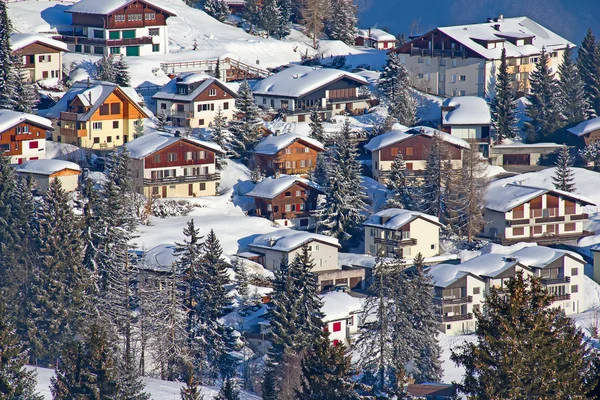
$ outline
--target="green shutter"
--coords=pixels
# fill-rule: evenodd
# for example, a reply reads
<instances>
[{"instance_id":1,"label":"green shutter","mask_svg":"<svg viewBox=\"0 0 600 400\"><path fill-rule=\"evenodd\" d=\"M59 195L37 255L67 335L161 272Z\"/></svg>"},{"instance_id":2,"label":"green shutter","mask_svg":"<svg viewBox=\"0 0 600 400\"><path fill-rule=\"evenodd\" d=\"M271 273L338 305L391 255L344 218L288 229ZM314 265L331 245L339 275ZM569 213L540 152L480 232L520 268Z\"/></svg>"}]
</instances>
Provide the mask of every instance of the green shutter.
<instances>
[{"instance_id":1,"label":"green shutter","mask_svg":"<svg viewBox=\"0 0 600 400\"><path fill-rule=\"evenodd\" d=\"M122 31L123 35L122 34L123 39L132 39L136 37L135 32L135 30L126 30Z\"/></svg>"},{"instance_id":2,"label":"green shutter","mask_svg":"<svg viewBox=\"0 0 600 400\"><path fill-rule=\"evenodd\" d=\"M109 39L120 39L120 31L109 31Z\"/></svg>"},{"instance_id":3,"label":"green shutter","mask_svg":"<svg viewBox=\"0 0 600 400\"><path fill-rule=\"evenodd\" d=\"M126 56L139 56L139 46L127 46L126 49Z\"/></svg>"}]
</instances>

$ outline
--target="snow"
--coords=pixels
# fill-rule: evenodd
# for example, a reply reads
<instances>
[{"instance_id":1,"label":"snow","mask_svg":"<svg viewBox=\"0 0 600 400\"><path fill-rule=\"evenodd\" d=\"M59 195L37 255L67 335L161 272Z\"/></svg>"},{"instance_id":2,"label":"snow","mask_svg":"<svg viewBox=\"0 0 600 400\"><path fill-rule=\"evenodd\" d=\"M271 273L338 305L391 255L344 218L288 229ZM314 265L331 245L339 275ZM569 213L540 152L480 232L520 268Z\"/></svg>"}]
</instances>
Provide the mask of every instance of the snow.
<instances>
[{"instance_id":1,"label":"snow","mask_svg":"<svg viewBox=\"0 0 600 400\"><path fill-rule=\"evenodd\" d=\"M65 12L72 13L107 15L136 1L137 0L104 0L100 1L96 0L81 0L70 8ZM147 0L142 0L142 2L158 8L171 15L176 17L177 13L157 3L151 2Z\"/></svg>"},{"instance_id":2,"label":"snow","mask_svg":"<svg viewBox=\"0 0 600 400\"><path fill-rule=\"evenodd\" d=\"M297 141L304 143L321 151L325 151L323 144L316 140L306 136L287 133L288 134L270 135L262 140L255 146L254 153L269 155L274 155L288 146Z\"/></svg>"},{"instance_id":3,"label":"snow","mask_svg":"<svg viewBox=\"0 0 600 400\"><path fill-rule=\"evenodd\" d=\"M390 208L378 212L373 215L363 223L363 225L384 228L384 229L399 230L405 225L413 221L418 218L424 219L434 224L441 226L438 218L430 215L415 211L404 209ZM387 218L386 222L382 223L382 218Z\"/></svg>"},{"instance_id":4,"label":"snow","mask_svg":"<svg viewBox=\"0 0 600 400\"><path fill-rule=\"evenodd\" d=\"M0 133L3 133L18 124L23 122L27 122L35 125L40 126L48 130L53 130L51 121L43 117L37 115L4 109L0 109Z\"/></svg>"},{"instance_id":5,"label":"snow","mask_svg":"<svg viewBox=\"0 0 600 400\"><path fill-rule=\"evenodd\" d=\"M31 44L38 42L61 50L67 52L68 50L67 45L60 41L49 38L44 36L24 33L12 33L10 36L10 45L13 52L21 49Z\"/></svg>"},{"instance_id":6,"label":"snow","mask_svg":"<svg viewBox=\"0 0 600 400\"><path fill-rule=\"evenodd\" d=\"M328 322L349 317L351 314L356 313L362 310L362 299L351 296L347 293L343 292L331 292L320 296L323 303L321 310L324 315L323 322Z\"/></svg>"},{"instance_id":7,"label":"snow","mask_svg":"<svg viewBox=\"0 0 600 400\"><path fill-rule=\"evenodd\" d=\"M171 80L159 91L152 96L153 99L162 99L183 101L188 102L192 101L200 94L212 84L215 82L229 92L234 98L237 97L237 93L235 92L226 85L214 77L205 74L193 73L186 73L188 74L183 74ZM203 82L186 95L180 94L177 93L177 83L193 84Z\"/></svg>"},{"instance_id":8,"label":"snow","mask_svg":"<svg viewBox=\"0 0 600 400\"><path fill-rule=\"evenodd\" d=\"M276 231L261 235L255 238L253 242L249 246L252 248L261 248L283 252L289 252L314 241L318 241L335 247L340 248L338 239L333 237L319 234L289 229L281 229Z\"/></svg>"},{"instance_id":9,"label":"snow","mask_svg":"<svg viewBox=\"0 0 600 400\"><path fill-rule=\"evenodd\" d=\"M573 127L566 129L571 133L578 136L581 136L586 134L600 129L600 116L586 121L584 121Z\"/></svg>"},{"instance_id":10,"label":"snow","mask_svg":"<svg viewBox=\"0 0 600 400\"><path fill-rule=\"evenodd\" d=\"M489 22L477 24L440 27L439 30L487 59L500 59L502 48L506 48L506 57L519 57L539 54L544 47L548 52L557 49L563 49L568 45L575 48L575 45L562 37L526 17L517 17L515 18L504 18L495 22ZM516 46L506 39L501 46L490 49L474 40L496 40L507 38L521 39L525 37L533 37L532 45ZM499 25L498 30L494 29L494 25Z\"/></svg>"},{"instance_id":11,"label":"snow","mask_svg":"<svg viewBox=\"0 0 600 400\"><path fill-rule=\"evenodd\" d=\"M558 149L566 146L562 144L553 143L549 142L539 143L528 143L514 142L512 143L505 143L493 146L494 149L510 149L525 148L533 150L537 148L551 148Z\"/></svg>"},{"instance_id":12,"label":"snow","mask_svg":"<svg viewBox=\"0 0 600 400\"><path fill-rule=\"evenodd\" d=\"M172 265L178 261L178 257L175 256L174 252L177 247L173 244L162 244L152 248L145 253L145 260L146 266L155 271L162 272L166 272L171 271Z\"/></svg>"},{"instance_id":13,"label":"snow","mask_svg":"<svg viewBox=\"0 0 600 400\"><path fill-rule=\"evenodd\" d=\"M338 264L340 268L344 266L370 268L374 268L376 257L368 254L346 253L338 253ZM424 261L426 265L432 265L459 259L458 254L445 254L431 257L426 257ZM405 258L404 261L408 263L413 262L414 258ZM392 260L391 258L386 260Z\"/></svg>"},{"instance_id":14,"label":"snow","mask_svg":"<svg viewBox=\"0 0 600 400\"><path fill-rule=\"evenodd\" d=\"M158 151L168 146L181 140L189 141L203 147L207 148L216 152L222 153L223 151L220 146L214 143L201 140L191 137L178 137L173 134L164 132L155 132L146 134L125 144L125 147L130 153L131 158L137 159L141 159Z\"/></svg>"},{"instance_id":15,"label":"snow","mask_svg":"<svg viewBox=\"0 0 600 400\"><path fill-rule=\"evenodd\" d=\"M470 148L469 144L464 140L441 131L425 126L418 126L404 130L401 129L397 130L393 130L377 136L371 139L364 147L367 150L373 152L394 144L405 140L416 135L423 135L429 137L433 137L436 133L446 142L453 145L464 148Z\"/></svg>"},{"instance_id":16,"label":"snow","mask_svg":"<svg viewBox=\"0 0 600 400\"><path fill-rule=\"evenodd\" d=\"M16 169L18 172L42 175L51 175L57 172L67 169L75 170L80 172L81 168L76 164L72 162L60 160L50 159L43 159L39 160L34 160L17 166Z\"/></svg>"},{"instance_id":17,"label":"snow","mask_svg":"<svg viewBox=\"0 0 600 400\"><path fill-rule=\"evenodd\" d=\"M375 40L379 42L386 41L394 41L396 40L395 36L383 30L376 28L370 28L368 29L359 29L357 35L358 37L369 38Z\"/></svg>"},{"instance_id":18,"label":"snow","mask_svg":"<svg viewBox=\"0 0 600 400\"><path fill-rule=\"evenodd\" d=\"M453 109L446 112L442 111L442 125L491 125L491 115L488 103L482 98L471 96L463 96L461 97L455 97L447 99L442 103L443 107L453 107Z\"/></svg>"},{"instance_id":19,"label":"snow","mask_svg":"<svg viewBox=\"0 0 600 400\"><path fill-rule=\"evenodd\" d=\"M76 161L82 161L85 159L85 155L86 151L74 145L66 143L60 143L49 140L47 140L45 145L46 157L49 159L61 159L75 162Z\"/></svg>"},{"instance_id":20,"label":"snow","mask_svg":"<svg viewBox=\"0 0 600 400\"><path fill-rule=\"evenodd\" d=\"M264 179L255 185L257 186L245 195L249 197L272 199L296 183L302 183L322 192L322 189L315 183L307 179L291 175L281 175L278 177L272 176Z\"/></svg>"},{"instance_id":21,"label":"snow","mask_svg":"<svg viewBox=\"0 0 600 400\"><path fill-rule=\"evenodd\" d=\"M343 78L351 79L363 85L369 84L366 79L359 75L345 71L335 69L318 67L300 66L294 66L270 76L256 83L253 88L254 95L266 95L297 98L304 96L316 90L321 87Z\"/></svg>"}]
</instances>

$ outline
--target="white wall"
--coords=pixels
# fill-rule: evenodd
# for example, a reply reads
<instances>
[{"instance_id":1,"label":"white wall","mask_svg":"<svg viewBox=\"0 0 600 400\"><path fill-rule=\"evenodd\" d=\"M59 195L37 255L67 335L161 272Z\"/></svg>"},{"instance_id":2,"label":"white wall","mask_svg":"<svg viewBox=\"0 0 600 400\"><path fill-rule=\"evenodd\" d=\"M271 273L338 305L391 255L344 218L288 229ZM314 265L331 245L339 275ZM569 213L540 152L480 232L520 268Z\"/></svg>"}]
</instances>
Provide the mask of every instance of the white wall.
<instances>
[{"instance_id":1,"label":"white wall","mask_svg":"<svg viewBox=\"0 0 600 400\"><path fill-rule=\"evenodd\" d=\"M314 272L326 271L339 269L338 264L338 248L330 245L313 241L308 244L312 248L310 254L315 264ZM294 257L302 251L301 247L288 253L262 248L254 250L264 254L264 267L272 271L279 268L282 256L286 256L289 262L293 261Z\"/></svg>"},{"instance_id":2,"label":"white wall","mask_svg":"<svg viewBox=\"0 0 600 400\"><path fill-rule=\"evenodd\" d=\"M425 257L432 257L439 254L439 241L440 227L421 218L418 218L410 223L410 239L417 239L417 244L410 246L402 246L404 258L413 259L419 252ZM384 230L384 229L365 226L365 254L369 254L375 256L378 250L378 246L384 246L379 244L375 244L375 238L385 238L385 231L394 232L391 230ZM372 229L374 236L371 235Z\"/></svg>"}]
</instances>

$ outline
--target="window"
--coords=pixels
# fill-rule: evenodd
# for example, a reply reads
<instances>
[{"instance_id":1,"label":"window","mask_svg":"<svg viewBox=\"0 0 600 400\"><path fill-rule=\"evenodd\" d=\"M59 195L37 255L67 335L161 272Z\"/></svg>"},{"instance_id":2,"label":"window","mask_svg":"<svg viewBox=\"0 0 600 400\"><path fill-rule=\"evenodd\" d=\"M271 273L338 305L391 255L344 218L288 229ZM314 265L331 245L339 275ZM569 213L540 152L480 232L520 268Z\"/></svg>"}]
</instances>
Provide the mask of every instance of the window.
<instances>
[{"instance_id":1,"label":"window","mask_svg":"<svg viewBox=\"0 0 600 400\"><path fill-rule=\"evenodd\" d=\"M111 136L107 136L107 141L106 139L107 143L111 143L112 141L112 137Z\"/></svg>"},{"instance_id":2,"label":"window","mask_svg":"<svg viewBox=\"0 0 600 400\"><path fill-rule=\"evenodd\" d=\"M229 108L229 104L228 102L224 102L223 104L223 108L224 110L228 110Z\"/></svg>"},{"instance_id":3,"label":"window","mask_svg":"<svg viewBox=\"0 0 600 400\"><path fill-rule=\"evenodd\" d=\"M199 119L199 125L202 126L205 124L205 123L204 119Z\"/></svg>"},{"instance_id":4,"label":"window","mask_svg":"<svg viewBox=\"0 0 600 400\"><path fill-rule=\"evenodd\" d=\"M104 47L100 46L94 46L94 54L100 54L100 55L104 54Z\"/></svg>"},{"instance_id":5,"label":"window","mask_svg":"<svg viewBox=\"0 0 600 400\"><path fill-rule=\"evenodd\" d=\"M341 322L334 322L333 325L333 332L337 332L341 331Z\"/></svg>"},{"instance_id":6,"label":"window","mask_svg":"<svg viewBox=\"0 0 600 400\"><path fill-rule=\"evenodd\" d=\"M119 15L115 15L115 22L124 22L125 20L125 15L121 14Z\"/></svg>"},{"instance_id":7,"label":"window","mask_svg":"<svg viewBox=\"0 0 600 400\"><path fill-rule=\"evenodd\" d=\"M193 152L189 151L185 153L185 160L188 161L193 159Z\"/></svg>"},{"instance_id":8,"label":"window","mask_svg":"<svg viewBox=\"0 0 600 400\"><path fill-rule=\"evenodd\" d=\"M156 18L156 14L153 12L148 12L150 13L145 13L145 20L147 21L151 20L155 20Z\"/></svg>"},{"instance_id":9,"label":"window","mask_svg":"<svg viewBox=\"0 0 600 400\"><path fill-rule=\"evenodd\" d=\"M116 114L120 114L121 108L121 104L119 103L111 103L110 107L111 109L111 114L115 115Z\"/></svg>"},{"instance_id":10,"label":"window","mask_svg":"<svg viewBox=\"0 0 600 400\"><path fill-rule=\"evenodd\" d=\"M428 57L426 60L426 63L429 67L431 64L431 58Z\"/></svg>"},{"instance_id":11,"label":"window","mask_svg":"<svg viewBox=\"0 0 600 400\"><path fill-rule=\"evenodd\" d=\"M109 31L109 39L116 40L114 39L119 39L121 38L120 31Z\"/></svg>"},{"instance_id":12,"label":"window","mask_svg":"<svg viewBox=\"0 0 600 400\"><path fill-rule=\"evenodd\" d=\"M92 127L93 130L101 130L102 128L102 122L93 122Z\"/></svg>"},{"instance_id":13,"label":"window","mask_svg":"<svg viewBox=\"0 0 600 400\"><path fill-rule=\"evenodd\" d=\"M285 150L285 154L291 154L292 152L290 148L286 148Z\"/></svg>"},{"instance_id":14,"label":"window","mask_svg":"<svg viewBox=\"0 0 600 400\"><path fill-rule=\"evenodd\" d=\"M120 47L110 47L110 54L120 54Z\"/></svg>"},{"instance_id":15,"label":"window","mask_svg":"<svg viewBox=\"0 0 600 400\"><path fill-rule=\"evenodd\" d=\"M413 148L411 147L407 147L406 150L406 154L407 156L411 156L415 153L413 153Z\"/></svg>"},{"instance_id":16,"label":"window","mask_svg":"<svg viewBox=\"0 0 600 400\"><path fill-rule=\"evenodd\" d=\"M84 53L89 53L87 54L91 53L91 46L87 45L84 45L83 50Z\"/></svg>"},{"instance_id":17,"label":"window","mask_svg":"<svg viewBox=\"0 0 600 400\"><path fill-rule=\"evenodd\" d=\"M577 293L578 291L578 285L571 285L571 293Z\"/></svg>"},{"instance_id":18,"label":"window","mask_svg":"<svg viewBox=\"0 0 600 400\"><path fill-rule=\"evenodd\" d=\"M447 324L446 327L447 330L450 330L451 328L451 324Z\"/></svg>"},{"instance_id":19,"label":"window","mask_svg":"<svg viewBox=\"0 0 600 400\"><path fill-rule=\"evenodd\" d=\"M126 30L122 31L122 38L125 39L132 39L136 37L136 35L135 30Z\"/></svg>"},{"instance_id":20,"label":"window","mask_svg":"<svg viewBox=\"0 0 600 400\"><path fill-rule=\"evenodd\" d=\"M99 111L101 116L109 115L109 105L107 104L102 104L100 107Z\"/></svg>"},{"instance_id":21,"label":"window","mask_svg":"<svg viewBox=\"0 0 600 400\"><path fill-rule=\"evenodd\" d=\"M93 142L94 144L98 144L100 143L100 139L98 137L94 137L96 138L93 138Z\"/></svg>"},{"instance_id":22,"label":"window","mask_svg":"<svg viewBox=\"0 0 600 400\"><path fill-rule=\"evenodd\" d=\"M520 236L524 235L524 228L522 227L518 227L520 228L514 228L512 229L514 237L515 236Z\"/></svg>"},{"instance_id":23,"label":"window","mask_svg":"<svg viewBox=\"0 0 600 400\"><path fill-rule=\"evenodd\" d=\"M100 39L104 38L104 31L102 30L94 30L93 35L94 38L100 38Z\"/></svg>"},{"instance_id":24,"label":"window","mask_svg":"<svg viewBox=\"0 0 600 400\"><path fill-rule=\"evenodd\" d=\"M149 28L149 36L159 36L160 33L159 28Z\"/></svg>"},{"instance_id":25,"label":"window","mask_svg":"<svg viewBox=\"0 0 600 400\"><path fill-rule=\"evenodd\" d=\"M435 250L435 246L437 246L435 244L431 244L430 248L431 250Z\"/></svg>"},{"instance_id":26,"label":"window","mask_svg":"<svg viewBox=\"0 0 600 400\"><path fill-rule=\"evenodd\" d=\"M79 45L75 45L75 52L77 53L81 53L82 51L82 45L78 44Z\"/></svg>"},{"instance_id":27,"label":"window","mask_svg":"<svg viewBox=\"0 0 600 400\"><path fill-rule=\"evenodd\" d=\"M119 127L119 121L113 121L113 129L118 129Z\"/></svg>"},{"instance_id":28,"label":"window","mask_svg":"<svg viewBox=\"0 0 600 400\"><path fill-rule=\"evenodd\" d=\"M532 64L533 64L537 63L539 58L537 57L530 57L529 59L529 63Z\"/></svg>"},{"instance_id":29,"label":"window","mask_svg":"<svg viewBox=\"0 0 600 400\"><path fill-rule=\"evenodd\" d=\"M578 275L578 268L571 268L571 276L575 276Z\"/></svg>"},{"instance_id":30,"label":"window","mask_svg":"<svg viewBox=\"0 0 600 400\"><path fill-rule=\"evenodd\" d=\"M474 305L473 306L473 312L480 312L480 305L478 304Z\"/></svg>"},{"instance_id":31,"label":"window","mask_svg":"<svg viewBox=\"0 0 600 400\"><path fill-rule=\"evenodd\" d=\"M153 44L152 47L152 51L155 52L160 52L160 45L158 44Z\"/></svg>"},{"instance_id":32,"label":"window","mask_svg":"<svg viewBox=\"0 0 600 400\"><path fill-rule=\"evenodd\" d=\"M291 197L291 192L287 191L289 192L285 192L285 197Z\"/></svg>"},{"instance_id":33,"label":"window","mask_svg":"<svg viewBox=\"0 0 600 400\"><path fill-rule=\"evenodd\" d=\"M422 73L418 73L417 76L418 79L422 79L424 78L424 74Z\"/></svg>"},{"instance_id":34,"label":"window","mask_svg":"<svg viewBox=\"0 0 600 400\"><path fill-rule=\"evenodd\" d=\"M466 91L464 90L459 90L458 92L458 96L466 96Z\"/></svg>"},{"instance_id":35,"label":"window","mask_svg":"<svg viewBox=\"0 0 600 400\"><path fill-rule=\"evenodd\" d=\"M166 110L166 103L161 103L160 106L161 110Z\"/></svg>"},{"instance_id":36,"label":"window","mask_svg":"<svg viewBox=\"0 0 600 400\"><path fill-rule=\"evenodd\" d=\"M306 167L306 161L304 160L300 160L300 167L302 168Z\"/></svg>"},{"instance_id":37,"label":"window","mask_svg":"<svg viewBox=\"0 0 600 400\"><path fill-rule=\"evenodd\" d=\"M372 237L376 237L378 236L378 232L377 229L371 228L370 229L370 236Z\"/></svg>"},{"instance_id":38,"label":"window","mask_svg":"<svg viewBox=\"0 0 600 400\"><path fill-rule=\"evenodd\" d=\"M459 77L459 81L463 81L462 82L466 81L466 75L460 75Z\"/></svg>"},{"instance_id":39,"label":"window","mask_svg":"<svg viewBox=\"0 0 600 400\"><path fill-rule=\"evenodd\" d=\"M168 153L168 161L171 162L177 161L177 153Z\"/></svg>"},{"instance_id":40,"label":"window","mask_svg":"<svg viewBox=\"0 0 600 400\"><path fill-rule=\"evenodd\" d=\"M209 96L216 96L217 94L217 93L216 89L209 89Z\"/></svg>"},{"instance_id":41,"label":"window","mask_svg":"<svg viewBox=\"0 0 600 400\"><path fill-rule=\"evenodd\" d=\"M268 204L267 207L267 211L271 212L272 210L272 204Z\"/></svg>"},{"instance_id":42,"label":"window","mask_svg":"<svg viewBox=\"0 0 600 400\"><path fill-rule=\"evenodd\" d=\"M304 153L309 153L310 151L309 147L305 147L304 149Z\"/></svg>"},{"instance_id":43,"label":"window","mask_svg":"<svg viewBox=\"0 0 600 400\"><path fill-rule=\"evenodd\" d=\"M267 104L267 99L265 98L262 99L262 104L265 105Z\"/></svg>"},{"instance_id":44,"label":"window","mask_svg":"<svg viewBox=\"0 0 600 400\"><path fill-rule=\"evenodd\" d=\"M290 204L286 204L285 207L285 212L291 212L292 210L292 205Z\"/></svg>"},{"instance_id":45,"label":"window","mask_svg":"<svg viewBox=\"0 0 600 400\"><path fill-rule=\"evenodd\" d=\"M207 190L206 189L206 183L200 183L199 186L201 191Z\"/></svg>"},{"instance_id":46,"label":"window","mask_svg":"<svg viewBox=\"0 0 600 400\"><path fill-rule=\"evenodd\" d=\"M128 14L127 16L127 20L130 21L141 21L142 19L142 14L137 14L137 13L135 14Z\"/></svg>"},{"instance_id":47,"label":"window","mask_svg":"<svg viewBox=\"0 0 600 400\"><path fill-rule=\"evenodd\" d=\"M40 144L36 141L30 141L29 144L29 149L37 149L39 145Z\"/></svg>"},{"instance_id":48,"label":"window","mask_svg":"<svg viewBox=\"0 0 600 400\"><path fill-rule=\"evenodd\" d=\"M352 316L346 320L346 324L349 326L352 326L353 325L354 317Z\"/></svg>"},{"instance_id":49,"label":"window","mask_svg":"<svg viewBox=\"0 0 600 400\"><path fill-rule=\"evenodd\" d=\"M45 57L44 55L40 55L39 57L38 55L38 61L41 62L45 62Z\"/></svg>"},{"instance_id":50,"label":"window","mask_svg":"<svg viewBox=\"0 0 600 400\"><path fill-rule=\"evenodd\" d=\"M422 57L418 57L418 63L423 63L423 58Z\"/></svg>"},{"instance_id":51,"label":"window","mask_svg":"<svg viewBox=\"0 0 600 400\"><path fill-rule=\"evenodd\" d=\"M301 192L302 191L298 190L296 192L296 197L300 197L301 196Z\"/></svg>"},{"instance_id":52,"label":"window","mask_svg":"<svg viewBox=\"0 0 600 400\"><path fill-rule=\"evenodd\" d=\"M480 289L479 287L475 287L474 289L473 287L473 295L479 295L480 293Z\"/></svg>"},{"instance_id":53,"label":"window","mask_svg":"<svg viewBox=\"0 0 600 400\"><path fill-rule=\"evenodd\" d=\"M159 154L155 154L154 157L154 161L155 163L159 163L161 160L161 155Z\"/></svg>"},{"instance_id":54,"label":"window","mask_svg":"<svg viewBox=\"0 0 600 400\"><path fill-rule=\"evenodd\" d=\"M306 209L306 205L305 203L301 203L299 206L299 210L301 211L305 211Z\"/></svg>"},{"instance_id":55,"label":"window","mask_svg":"<svg viewBox=\"0 0 600 400\"><path fill-rule=\"evenodd\" d=\"M565 226L565 231L575 231L576 229L576 224L574 223L566 223Z\"/></svg>"}]
</instances>

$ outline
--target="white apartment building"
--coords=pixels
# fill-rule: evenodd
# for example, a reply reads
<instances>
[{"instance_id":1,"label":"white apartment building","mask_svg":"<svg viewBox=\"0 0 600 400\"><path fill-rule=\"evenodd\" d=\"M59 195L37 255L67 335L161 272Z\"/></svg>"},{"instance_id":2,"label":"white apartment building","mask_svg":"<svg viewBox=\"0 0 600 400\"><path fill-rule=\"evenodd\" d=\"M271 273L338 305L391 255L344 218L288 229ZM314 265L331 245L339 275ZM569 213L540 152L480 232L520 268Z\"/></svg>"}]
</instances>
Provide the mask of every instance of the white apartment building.
<instances>
[{"instance_id":1,"label":"white apartment building","mask_svg":"<svg viewBox=\"0 0 600 400\"><path fill-rule=\"evenodd\" d=\"M58 81L62 81L62 57L63 53L68 51L67 44L53 39L38 35L22 33L13 33L10 35L11 55L21 57L24 71L26 74L25 78L30 82L34 82L39 80L56 78Z\"/></svg>"}]
</instances>

